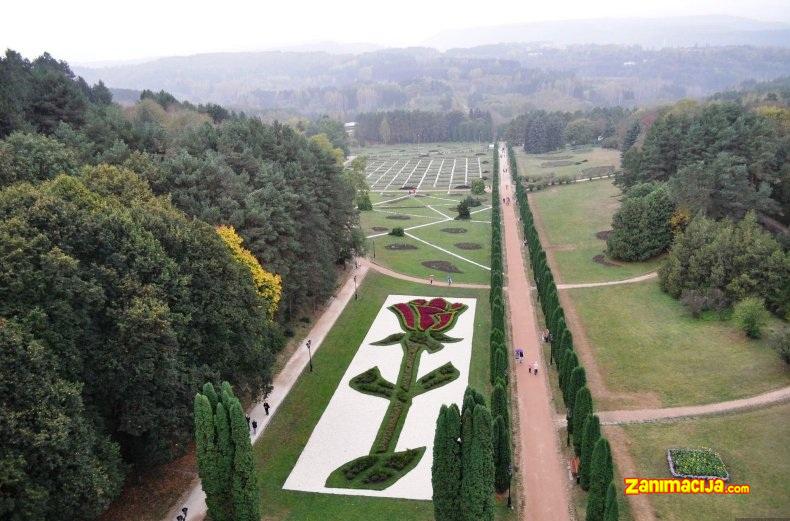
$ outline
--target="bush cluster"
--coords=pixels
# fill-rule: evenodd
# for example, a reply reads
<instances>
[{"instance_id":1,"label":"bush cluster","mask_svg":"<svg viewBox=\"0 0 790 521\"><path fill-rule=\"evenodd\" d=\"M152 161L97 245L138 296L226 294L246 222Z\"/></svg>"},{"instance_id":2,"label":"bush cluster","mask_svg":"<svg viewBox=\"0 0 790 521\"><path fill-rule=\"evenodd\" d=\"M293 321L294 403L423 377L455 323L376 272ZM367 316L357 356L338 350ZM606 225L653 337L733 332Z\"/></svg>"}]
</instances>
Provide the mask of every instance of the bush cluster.
<instances>
[{"instance_id":1,"label":"bush cluster","mask_svg":"<svg viewBox=\"0 0 790 521\"><path fill-rule=\"evenodd\" d=\"M580 482L584 488L589 490L586 513L586 521L600 521L616 516L617 501L607 501L607 496L613 477L613 466L608 441L601 434L598 418L594 414L594 406L590 392L586 384L586 374L574 350L572 336L566 324L565 314L559 300L557 288L536 228L527 197L527 189L518 175L517 165L512 148L508 145L509 163L525 238L529 251L529 258L538 292L539 301L548 328L552 335L551 364L557 366L560 390L568 411L567 428L573 437L574 453L580 457Z\"/></svg>"}]
</instances>

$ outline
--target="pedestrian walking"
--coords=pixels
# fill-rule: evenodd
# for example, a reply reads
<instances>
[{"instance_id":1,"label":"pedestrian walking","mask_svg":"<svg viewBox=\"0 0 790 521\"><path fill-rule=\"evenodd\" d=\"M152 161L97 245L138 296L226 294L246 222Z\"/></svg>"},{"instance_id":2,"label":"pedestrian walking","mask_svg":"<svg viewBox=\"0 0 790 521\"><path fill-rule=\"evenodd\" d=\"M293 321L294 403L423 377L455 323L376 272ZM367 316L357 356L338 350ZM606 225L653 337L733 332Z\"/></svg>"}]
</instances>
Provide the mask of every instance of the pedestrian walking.
<instances>
[{"instance_id":1,"label":"pedestrian walking","mask_svg":"<svg viewBox=\"0 0 790 521\"><path fill-rule=\"evenodd\" d=\"M248 426L248 430L250 427L250 422L251 420L249 416L246 416L246 421Z\"/></svg>"},{"instance_id":2,"label":"pedestrian walking","mask_svg":"<svg viewBox=\"0 0 790 521\"><path fill-rule=\"evenodd\" d=\"M263 404L264 409L267 416L269 415L270 406L266 400Z\"/></svg>"},{"instance_id":3,"label":"pedestrian walking","mask_svg":"<svg viewBox=\"0 0 790 521\"><path fill-rule=\"evenodd\" d=\"M451 286L452 282L452 279L450 275L449 274L447 278L448 284L448 286Z\"/></svg>"},{"instance_id":4,"label":"pedestrian walking","mask_svg":"<svg viewBox=\"0 0 790 521\"><path fill-rule=\"evenodd\" d=\"M538 364L537 359L533 364L533 374L536 375L538 374Z\"/></svg>"},{"instance_id":5,"label":"pedestrian walking","mask_svg":"<svg viewBox=\"0 0 790 521\"><path fill-rule=\"evenodd\" d=\"M256 434L258 423L257 425L257 421L254 420L250 423L252 423L252 426L253 434Z\"/></svg>"},{"instance_id":6,"label":"pedestrian walking","mask_svg":"<svg viewBox=\"0 0 790 521\"><path fill-rule=\"evenodd\" d=\"M432 285L433 285L434 280L434 276L432 273L429 277L429 284Z\"/></svg>"}]
</instances>

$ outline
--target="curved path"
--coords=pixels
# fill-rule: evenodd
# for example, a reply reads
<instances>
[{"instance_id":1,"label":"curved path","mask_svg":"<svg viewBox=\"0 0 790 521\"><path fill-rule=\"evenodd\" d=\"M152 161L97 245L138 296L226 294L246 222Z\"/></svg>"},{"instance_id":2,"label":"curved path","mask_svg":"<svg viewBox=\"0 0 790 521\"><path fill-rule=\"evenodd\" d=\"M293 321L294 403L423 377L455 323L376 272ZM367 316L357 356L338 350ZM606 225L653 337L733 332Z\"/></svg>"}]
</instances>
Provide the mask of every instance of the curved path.
<instances>
[{"instance_id":1,"label":"curved path","mask_svg":"<svg viewBox=\"0 0 790 521\"><path fill-rule=\"evenodd\" d=\"M767 392L751 397L702 405L630 410L601 411L597 413L602 425L616 425L636 423L667 422L710 415L714 415L763 408L790 401L790 385L786 387ZM566 420L564 415L555 415L555 425L564 426Z\"/></svg>"},{"instance_id":2,"label":"curved path","mask_svg":"<svg viewBox=\"0 0 790 521\"><path fill-rule=\"evenodd\" d=\"M259 425L258 431L250 436L253 444L258 440L283 401L309 363L309 353L304 349L297 349L280 372L274 378L272 391L268 398L270 406L270 414L266 416L262 401L256 404L248 411L249 416L257 420ZM368 264L359 258L359 268L352 272L354 277L350 276L331 300L307 336L312 342L312 351L316 352L347 304L354 296L356 287L365 277L368 271ZM188 507L189 521L204 520L207 510L204 491L198 478L173 507L163 521L171 521L181 514L181 507Z\"/></svg>"},{"instance_id":3,"label":"curved path","mask_svg":"<svg viewBox=\"0 0 790 521\"><path fill-rule=\"evenodd\" d=\"M519 224L513 204L502 207L504 247L507 285L507 306L513 346L524 349L527 363L515 364L516 385L517 393L513 397L519 420L514 464L520 475L521 495L525 503L521 509L519 518L534 521L567 521L571 519L568 471L564 463L554 423L546 365L541 358L537 321L522 253L522 241L519 235ZM503 193L507 193L510 182L509 174L502 172L508 163L503 145L500 163L500 183ZM537 360L541 367L537 376L528 372L528 365Z\"/></svg>"},{"instance_id":4,"label":"curved path","mask_svg":"<svg viewBox=\"0 0 790 521\"><path fill-rule=\"evenodd\" d=\"M430 285L429 279L412 276L398 272L383 266L370 259L360 259L359 261L360 265L364 264L373 270L391 277L411 282ZM489 289L490 285L470 283L453 283L452 287L466 288L471 289ZM435 285L443 285L443 282L439 280L434 280Z\"/></svg>"},{"instance_id":5,"label":"curved path","mask_svg":"<svg viewBox=\"0 0 790 521\"><path fill-rule=\"evenodd\" d=\"M635 283L646 281L657 277L658 273L654 271L643 275L627 279L592 283L581 283L557 284L557 289L568 289L587 288L607 286Z\"/></svg>"}]
</instances>

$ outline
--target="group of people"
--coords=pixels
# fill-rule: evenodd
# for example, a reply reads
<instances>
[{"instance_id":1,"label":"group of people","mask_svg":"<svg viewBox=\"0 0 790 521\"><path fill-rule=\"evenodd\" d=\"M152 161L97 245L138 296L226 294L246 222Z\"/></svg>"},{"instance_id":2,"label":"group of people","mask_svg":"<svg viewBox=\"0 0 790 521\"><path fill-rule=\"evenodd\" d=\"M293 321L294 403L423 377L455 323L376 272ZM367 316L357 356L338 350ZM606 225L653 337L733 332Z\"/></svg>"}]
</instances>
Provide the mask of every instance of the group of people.
<instances>
[{"instance_id":1,"label":"group of people","mask_svg":"<svg viewBox=\"0 0 790 521\"><path fill-rule=\"evenodd\" d=\"M258 424L256 420L250 418L250 416L246 416L246 419L248 427L252 432L254 436L257 432ZM269 414L270 406L268 401L264 401L263 406L266 416L270 415Z\"/></svg>"},{"instance_id":2,"label":"group of people","mask_svg":"<svg viewBox=\"0 0 790 521\"><path fill-rule=\"evenodd\" d=\"M523 349L517 348L515 351L515 358L519 364L523 363L525 356ZM529 369L530 374L538 375L538 361L536 360L531 364L529 364Z\"/></svg>"},{"instance_id":3,"label":"group of people","mask_svg":"<svg viewBox=\"0 0 790 521\"><path fill-rule=\"evenodd\" d=\"M448 274L447 278L447 282L448 286L451 286L453 281L451 275ZM429 285L433 285L434 281L434 275L432 274L430 275L429 276Z\"/></svg>"},{"instance_id":4,"label":"group of people","mask_svg":"<svg viewBox=\"0 0 790 521\"><path fill-rule=\"evenodd\" d=\"M508 205L510 205L511 201L510 197L504 197L503 200L503 204Z\"/></svg>"}]
</instances>

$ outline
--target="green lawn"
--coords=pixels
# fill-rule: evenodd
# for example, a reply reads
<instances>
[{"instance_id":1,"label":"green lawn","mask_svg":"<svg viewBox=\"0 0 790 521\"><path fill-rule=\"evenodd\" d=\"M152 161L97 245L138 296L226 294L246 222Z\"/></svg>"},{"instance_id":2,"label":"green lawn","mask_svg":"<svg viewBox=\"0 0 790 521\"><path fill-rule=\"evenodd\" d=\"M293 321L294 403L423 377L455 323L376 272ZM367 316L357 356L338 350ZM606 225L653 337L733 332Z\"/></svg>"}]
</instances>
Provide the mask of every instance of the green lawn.
<instances>
[{"instance_id":1,"label":"green lawn","mask_svg":"<svg viewBox=\"0 0 790 521\"><path fill-rule=\"evenodd\" d=\"M594 147L568 148L547 154L526 154L521 147L515 147L518 164L519 174L533 179L538 178L549 180L559 178L587 178L591 173L594 178L605 173L604 169L609 166L612 171L620 168L620 154L619 150Z\"/></svg>"},{"instance_id":2,"label":"green lawn","mask_svg":"<svg viewBox=\"0 0 790 521\"><path fill-rule=\"evenodd\" d=\"M491 392L488 380L488 344L490 324L490 313L487 290L467 290L437 286L433 287L410 283L370 272L361 286L359 300L351 301L314 357L314 373L303 373L254 448L261 488L261 494L265 520L319 521L323 520L364 521L372 519L422 520L428 521L433 519L432 503L425 501L401 500L284 491L282 486L336 388L342 376L386 297L395 294L477 298L470 382L487 395ZM511 519L505 505L500 502L497 511L498 519Z\"/></svg>"},{"instance_id":3,"label":"green lawn","mask_svg":"<svg viewBox=\"0 0 790 521\"><path fill-rule=\"evenodd\" d=\"M644 424L623 426L629 438L629 449L642 477L670 477L666 457L666 449L672 447L709 447L720 454L734 484L748 484L752 487L750 495L681 495L651 496L650 500L659 519L674 521L694 520L699 521L745 518L786 518L790 512L790 494L788 490L788 477L790 473L790 446L787 442L790 437L790 404L783 404L766 409L718 417L712 417L670 424Z\"/></svg>"},{"instance_id":4,"label":"green lawn","mask_svg":"<svg viewBox=\"0 0 790 521\"><path fill-rule=\"evenodd\" d=\"M654 271L661 262L657 259L644 262L627 263L606 258L607 262L614 263L618 266L607 266L594 261L592 257L605 253L606 242L596 237L597 232L610 230L612 217L619 206L619 190L609 179L555 187L535 193L530 198L532 208L542 219L545 231L544 246L555 257L560 273L554 273L562 283L598 282L625 279Z\"/></svg>"},{"instance_id":5,"label":"green lawn","mask_svg":"<svg viewBox=\"0 0 790 521\"><path fill-rule=\"evenodd\" d=\"M610 390L617 392L653 392L659 397L664 406L701 404L747 397L790 384L790 372L765 341L748 340L731 322L715 319L694 319L680 303L661 291L656 281L641 283L569 290L583 325L594 348L596 358ZM602 409L622 408L622 403L599 404Z\"/></svg>"}]
</instances>

